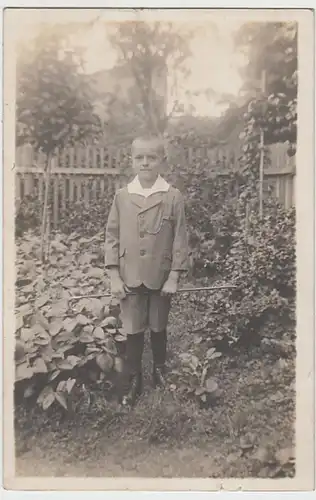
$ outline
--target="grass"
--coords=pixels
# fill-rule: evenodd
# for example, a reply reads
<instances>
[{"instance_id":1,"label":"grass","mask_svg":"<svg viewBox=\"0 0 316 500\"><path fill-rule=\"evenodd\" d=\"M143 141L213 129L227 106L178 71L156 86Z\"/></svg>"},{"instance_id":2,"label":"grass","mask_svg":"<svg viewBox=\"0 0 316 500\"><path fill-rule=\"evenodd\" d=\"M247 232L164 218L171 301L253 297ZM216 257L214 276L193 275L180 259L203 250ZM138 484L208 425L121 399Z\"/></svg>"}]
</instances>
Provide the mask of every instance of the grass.
<instances>
[{"instance_id":1,"label":"grass","mask_svg":"<svg viewBox=\"0 0 316 500\"><path fill-rule=\"evenodd\" d=\"M96 393L90 407L81 406L76 415L60 418L60 414L45 414L36 408L17 407L15 416L17 469L17 476L53 476L104 477L108 476L167 477L210 477L214 478L235 477L265 477L290 476L294 474L293 464L288 461L281 463L275 458L275 453L283 449L293 448L294 442L295 395L294 390L295 360L291 358L284 360L263 353L258 349L223 357L215 361L212 375L218 382L222 394L212 408L201 409L195 401L185 400L177 391L152 389L150 377L151 371L151 357L147 338L144 359L144 374L145 390L134 410L126 414L120 412L115 402L106 401L101 391ZM174 366L179 363L177 354L185 352L192 343L192 331L197 320L203 322L197 311L190 306L184 311L175 304L170 320L169 351L169 363Z\"/></svg>"}]
</instances>

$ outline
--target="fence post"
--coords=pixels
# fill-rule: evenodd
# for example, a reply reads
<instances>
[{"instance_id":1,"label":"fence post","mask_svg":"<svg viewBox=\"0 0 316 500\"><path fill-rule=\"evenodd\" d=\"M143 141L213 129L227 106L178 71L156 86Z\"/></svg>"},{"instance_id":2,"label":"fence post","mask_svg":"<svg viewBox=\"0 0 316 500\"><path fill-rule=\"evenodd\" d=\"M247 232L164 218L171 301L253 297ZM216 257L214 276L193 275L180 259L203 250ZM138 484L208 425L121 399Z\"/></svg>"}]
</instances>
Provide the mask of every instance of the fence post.
<instances>
[{"instance_id":1,"label":"fence post","mask_svg":"<svg viewBox=\"0 0 316 500\"><path fill-rule=\"evenodd\" d=\"M46 180L45 185L45 190L44 203L42 219L41 234L41 244L40 253L41 261L43 264L45 256L44 253L45 235L47 220L48 200L48 196L50 184L50 178L52 159L52 153L49 153L47 156Z\"/></svg>"},{"instance_id":2,"label":"fence post","mask_svg":"<svg viewBox=\"0 0 316 500\"><path fill-rule=\"evenodd\" d=\"M263 215L263 191L264 169L264 133L262 128L261 127L260 134L260 164L259 169L260 167L259 178L259 215L261 219ZM262 73L262 78L261 85L262 95L266 94L265 93L265 85L266 87L265 78L265 70L263 70Z\"/></svg>"},{"instance_id":3,"label":"fence post","mask_svg":"<svg viewBox=\"0 0 316 500\"><path fill-rule=\"evenodd\" d=\"M59 213L59 186L58 177L56 174L54 178L53 191L53 221L54 229L56 229L58 225Z\"/></svg>"}]
</instances>

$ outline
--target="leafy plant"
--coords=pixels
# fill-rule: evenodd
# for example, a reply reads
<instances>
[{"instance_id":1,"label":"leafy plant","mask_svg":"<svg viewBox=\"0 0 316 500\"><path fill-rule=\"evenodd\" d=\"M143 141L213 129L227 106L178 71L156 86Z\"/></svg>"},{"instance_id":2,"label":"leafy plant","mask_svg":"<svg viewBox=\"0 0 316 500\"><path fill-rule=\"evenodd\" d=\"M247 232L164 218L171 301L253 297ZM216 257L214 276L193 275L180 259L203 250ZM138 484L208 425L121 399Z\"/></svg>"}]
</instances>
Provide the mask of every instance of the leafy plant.
<instances>
[{"instance_id":1,"label":"leafy plant","mask_svg":"<svg viewBox=\"0 0 316 500\"><path fill-rule=\"evenodd\" d=\"M84 299L74 302L70 301L71 295L78 293L90 293L97 290L104 290L107 286L103 268L98 265L98 254L91 254L91 248L99 246L102 235L97 235L89 239L78 238L73 234L67 237L56 234L51 246L51 259L45 273L41 273L41 265L38 257L39 249L39 240L31 232L18 247L16 293L17 291L15 332L16 338L15 354L16 372L16 396L36 400L46 411L55 401L67 409L75 387L84 385L92 387L95 383L110 388L112 374L122 372L121 350L118 345L126 340L122 331L117 307L108 297Z\"/></svg>"},{"instance_id":2,"label":"leafy plant","mask_svg":"<svg viewBox=\"0 0 316 500\"><path fill-rule=\"evenodd\" d=\"M215 360L221 357L223 355L214 348L207 349L204 359L199 359L199 357L189 352L180 353L179 357L181 362L180 368L174 369L171 373L171 378L176 377L175 383L171 385L172 390L178 390L180 394L196 398L201 405L210 404L214 402L220 393L217 382L213 378L208 376Z\"/></svg>"}]
</instances>

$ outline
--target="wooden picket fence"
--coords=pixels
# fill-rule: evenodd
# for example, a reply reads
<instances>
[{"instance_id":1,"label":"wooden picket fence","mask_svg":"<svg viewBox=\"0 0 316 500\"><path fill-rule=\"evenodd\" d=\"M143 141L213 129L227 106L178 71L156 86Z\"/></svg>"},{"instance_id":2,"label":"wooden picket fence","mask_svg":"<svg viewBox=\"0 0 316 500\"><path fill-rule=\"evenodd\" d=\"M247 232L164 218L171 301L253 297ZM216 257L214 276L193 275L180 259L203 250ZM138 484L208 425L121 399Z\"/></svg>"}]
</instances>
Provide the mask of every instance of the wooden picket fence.
<instances>
[{"instance_id":1,"label":"wooden picket fence","mask_svg":"<svg viewBox=\"0 0 316 500\"><path fill-rule=\"evenodd\" d=\"M58 227L58 222L62 214L71 203L81 201L87 204L100 200L100 204L106 197L113 197L114 191L126 181L125 174L130 166L130 152L126 149L116 149L105 147L91 146L70 148L61 152L57 151L52 162L51 173L51 192L52 220L54 227ZM36 195L43 203L45 187L45 174L46 157L42 154L36 154L29 144L16 149L15 174L15 191L17 205L29 195ZM265 168L264 177L264 183L274 188L274 194L287 209L294 204L295 196L295 158L287 156L287 148L285 144L277 144L269 147L270 164ZM210 149L204 148L174 148L169 150L169 156L196 166L201 162L208 164L211 172L217 175L224 175L239 168L239 158L241 154L240 144L232 146L223 146Z\"/></svg>"}]
</instances>

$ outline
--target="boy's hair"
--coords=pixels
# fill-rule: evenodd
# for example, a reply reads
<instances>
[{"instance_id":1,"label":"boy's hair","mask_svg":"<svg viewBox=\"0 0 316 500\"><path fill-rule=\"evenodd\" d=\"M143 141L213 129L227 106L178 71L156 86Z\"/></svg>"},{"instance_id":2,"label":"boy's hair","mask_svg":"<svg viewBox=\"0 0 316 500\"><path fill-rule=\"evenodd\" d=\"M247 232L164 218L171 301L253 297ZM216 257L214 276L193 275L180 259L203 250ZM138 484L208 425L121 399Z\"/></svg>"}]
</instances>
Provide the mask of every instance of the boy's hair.
<instances>
[{"instance_id":1,"label":"boy's hair","mask_svg":"<svg viewBox=\"0 0 316 500\"><path fill-rule=\"evenodd\" d=\"M158 135L154 135L148 134L149 135L144 135L136 137L133 141L131 146L132 152L134 147L137 142L151 142L156 143L157 147L157 150L163 155L161 156L165 156L166 150L165 151L165 146L163 138L159 137Z\"/></svg>"}]
</instances>

